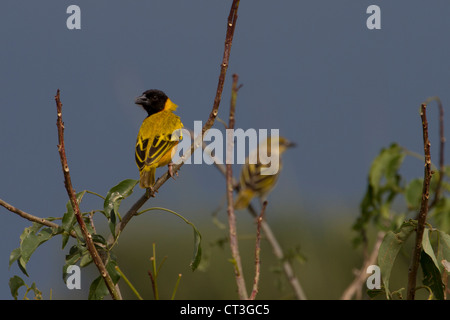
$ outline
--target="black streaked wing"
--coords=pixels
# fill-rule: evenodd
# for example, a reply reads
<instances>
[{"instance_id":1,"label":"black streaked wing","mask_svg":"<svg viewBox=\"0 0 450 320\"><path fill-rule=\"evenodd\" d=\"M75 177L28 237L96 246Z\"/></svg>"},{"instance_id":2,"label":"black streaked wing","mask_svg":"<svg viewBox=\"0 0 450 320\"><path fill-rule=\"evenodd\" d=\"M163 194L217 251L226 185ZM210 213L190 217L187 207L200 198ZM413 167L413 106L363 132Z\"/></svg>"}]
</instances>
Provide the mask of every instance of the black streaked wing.
<instances>
[{"instance_id":1,"label":"black streaked wing","mask_svg":"<svg viewBox=\"0 0 450 320\"><path fill-rule=\"evenodd\" d=\"M138 138L135 148L135 157L136 163L138 167L140 170L144 167L145 161L146 151L148 144L148 139L142 140Z\"/></svg>"},{"instance_id":2,"label":"black streaked wing","mask_svg":"<svg viewBox=\"0 0 450 320\"><path fill-rule=\"evenodd\" d=\"M278 178L278 174L270 175L261 175L261 164L245 164L241 176L241 184L244 184L248 188L260 194L264 194L274 187L275 183Z\"/></svg>"},{"instance_id":3,"label":"black streaked wing","mask_svg":"<svg viewBox=\"0 0 450 320\"><path fill-rule=\"evenodd\" d=\"M149 166L153 164L158 162L168 151L169 153L171 149L178 141L165 140L163 136L156 136L148 151L147 156L145 159L145 164ZM169 138L170 140L170 135Z\"/></svg>"}]
</instances>

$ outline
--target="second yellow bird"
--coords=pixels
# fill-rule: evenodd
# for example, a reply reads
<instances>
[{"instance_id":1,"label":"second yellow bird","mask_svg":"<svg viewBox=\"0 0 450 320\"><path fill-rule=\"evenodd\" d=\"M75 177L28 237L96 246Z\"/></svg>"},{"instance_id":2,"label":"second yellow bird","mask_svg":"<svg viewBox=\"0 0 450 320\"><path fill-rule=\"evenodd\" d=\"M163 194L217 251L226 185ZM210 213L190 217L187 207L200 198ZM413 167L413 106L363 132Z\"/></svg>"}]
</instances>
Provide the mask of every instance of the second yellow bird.
<instances>
[{"instance_id":1,"label":"second yellow bird","mask_svg":"<svg viewBox=\"0 0 450 320\"><path fill-rule=\"evenodd\" d=\"M272 138L269 138L260 144L255 152L258 152L258 158L255 164L249 163L249 159L247 158L245 163L242 168L240 178L240 190L238 194L234 205L235 209L243 209L247 208L254 197L259 197L261 201L265 201L267 196L275 186L279 176L282 167L281 158L282 153L288 148L295 146L295 144L282 137L277 137L274 139L278 139L278 148L271 150L271 142ZM263 149L272 157L278 157L278 167L276 173L265 175L261 173L273 164L272 163L262 164L259 160L259 149Z\"/></svg>"}]
</instances>

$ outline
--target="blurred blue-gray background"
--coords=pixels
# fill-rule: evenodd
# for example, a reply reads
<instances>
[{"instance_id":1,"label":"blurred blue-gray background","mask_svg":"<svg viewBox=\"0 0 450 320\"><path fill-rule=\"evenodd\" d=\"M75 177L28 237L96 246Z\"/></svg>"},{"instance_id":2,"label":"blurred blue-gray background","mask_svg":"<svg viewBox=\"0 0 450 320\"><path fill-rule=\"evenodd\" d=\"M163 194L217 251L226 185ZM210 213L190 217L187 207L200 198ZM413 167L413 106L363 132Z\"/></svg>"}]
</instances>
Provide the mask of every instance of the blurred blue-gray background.
<instances>
[{"instance_id":1,"label":"blurred blue-gray background","mask_svg":"<svg viewBox=\"0 0 450 320\"><path fill-rule=\"evenodd\" d=\"M338 249L332 252L337 256L317 258L318 252L336 241L351 249L351 223L358 213L359 202L364 193L370 163L380 150L394 141L415 152L422 152L422 130L418 111L421 102L431 96L439 96L446 107L450 100L450 44L448 40L450 4L448 0L418 1L294 1L242 0L219 115L225 121L228 115L232 73L238 74L242 86L237 99L236 128L279 128L282 135L297 143L297 147L285 154L283 171L277 187L269 197L268 218L288 248L299 243L310 265L322 265L321 281L329 281L330 295L320 295L307 266L297 272L313 298L336 298L347 283L326 279L326 262L339 261ZM87 189L105 195L109 189L123 179L139 177L134 158L135 137L146 112L132 103L135 97L150 88L162 89L179 107L177 111L187 129L197 120L206 121L213 104L223 51L227 18L231 1L110 1L8 1L0 3L0 198L24 211L42 217L62 217L67 199L57 148L56 111L54 99L57 89L61 90L67 154L74 187L78 191ZM194 282L216 277L200 271L192 274L188 267L192 246L192 230L180 220L160 211L133 219L118 243L119 262L150 265L151 245L154 241L162 257L166 246L178 247L183 253L170 253L166 262L170 278L168 287L172 287L177 273L185 274L180 286L180 298L235 298L231 265L226 260L228 255L218 263L211 259L212 271L220 264L229 274L228 287L205 288L201 295L190 295ZM214 241L219 229L211 221L211 214L224 202L225 180L214 167L205 165L185 165L176 181L169 181L146 206L164 207L177 211L199 226L205 247ZM59 237L39 247L27 266L31 278L24 277L15 264L8 269L9 254L19 243L19 234L31 223L0 207L0 299L11 299L7 280L15 274L22 276L29 285L34 280L47 299L51 289L53 298L84 299L87 293L68 291L62 280L62 264L69 248L62 251ZM381 7L381 30L368 30L366 8L373 3ZM81 8L81 30L68 30L66 8L74 3ZM433 158L437 155L437 109L429 108ZM405 175L422 176L424 163L411 159L405 166ZM87 195L83 205L85 210L101 209L102 201ZM243 230L253 231L253 221L242 212ZM138 191L123 203L124 212L143 191ZM351 279L351 268L359 266L356 262L342 267ZM222 207L218 218L224 223L227 217ZM170 266L177 256L183 257L179 265ZM251 279L253 265L250 260L247 280ZM143 251L149 252L143 256L128 257ZM328 231L341 224L340 232ZM83 289L90 284L86 278Z\"/></svg>"}]
</instances>

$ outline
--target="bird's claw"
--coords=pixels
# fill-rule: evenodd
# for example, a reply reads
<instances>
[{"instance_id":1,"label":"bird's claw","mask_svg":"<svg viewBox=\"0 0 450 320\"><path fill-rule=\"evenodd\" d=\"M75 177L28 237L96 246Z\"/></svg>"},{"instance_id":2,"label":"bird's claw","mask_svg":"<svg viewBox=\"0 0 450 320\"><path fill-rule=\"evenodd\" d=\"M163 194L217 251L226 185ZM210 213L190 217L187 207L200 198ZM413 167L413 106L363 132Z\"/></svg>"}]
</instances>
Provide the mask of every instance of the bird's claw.
<instances>
[{"instance_id":1,"label":"bird's claw","mask_svg":"<svg viewBox=\"0 0 450 320\"><path fill-rule=\"evenodd\" d=\"M173 172L173 163L169 163L168 165L168 169L170 177L171 177L175 180L176 180ZM178 178L178 172L175 172L175 174Z\"/></svg>"},{"instance_id":2,"label":"bird's claw","mask_svg":"<svg viewBox=\"0 0 450 320\"><path fill-rule=\"evenodd\" d=\"M158 190L154 190L153 187L148 187L147 190L147 196L148 198L153 197L155 197L155 193L158 193Z\"/></svg>"}]
</instances>

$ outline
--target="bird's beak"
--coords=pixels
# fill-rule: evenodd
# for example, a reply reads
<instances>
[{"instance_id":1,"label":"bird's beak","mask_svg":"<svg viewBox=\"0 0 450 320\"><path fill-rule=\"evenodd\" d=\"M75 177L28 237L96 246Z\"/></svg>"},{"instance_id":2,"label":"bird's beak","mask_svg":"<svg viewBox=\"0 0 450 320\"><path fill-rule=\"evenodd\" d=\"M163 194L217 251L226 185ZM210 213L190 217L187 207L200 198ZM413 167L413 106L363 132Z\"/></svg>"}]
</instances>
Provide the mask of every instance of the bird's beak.
<instances>
[{"instance_id":1,"label":"bird's beak","mask_svg":"<svg viewBox=\"0 0 450 320\"><path fill-rule=\"evenodd\" d=\"M135 100L135 104L142 105L146 103L147 101L147 97L144 95L141 96L136 98Z\"/></svg>"},{"instance_id":2,"label":"bird's beak","mask_svg":"<svg viewBox=\"0 0 450 320\"><path fill-rule=\"evenodd\" d=\"M290 141L286 143L286 147L289 148L296 147L297 146L296 143L292 142L290 142Z\"/></svg>"}]
</instances>

